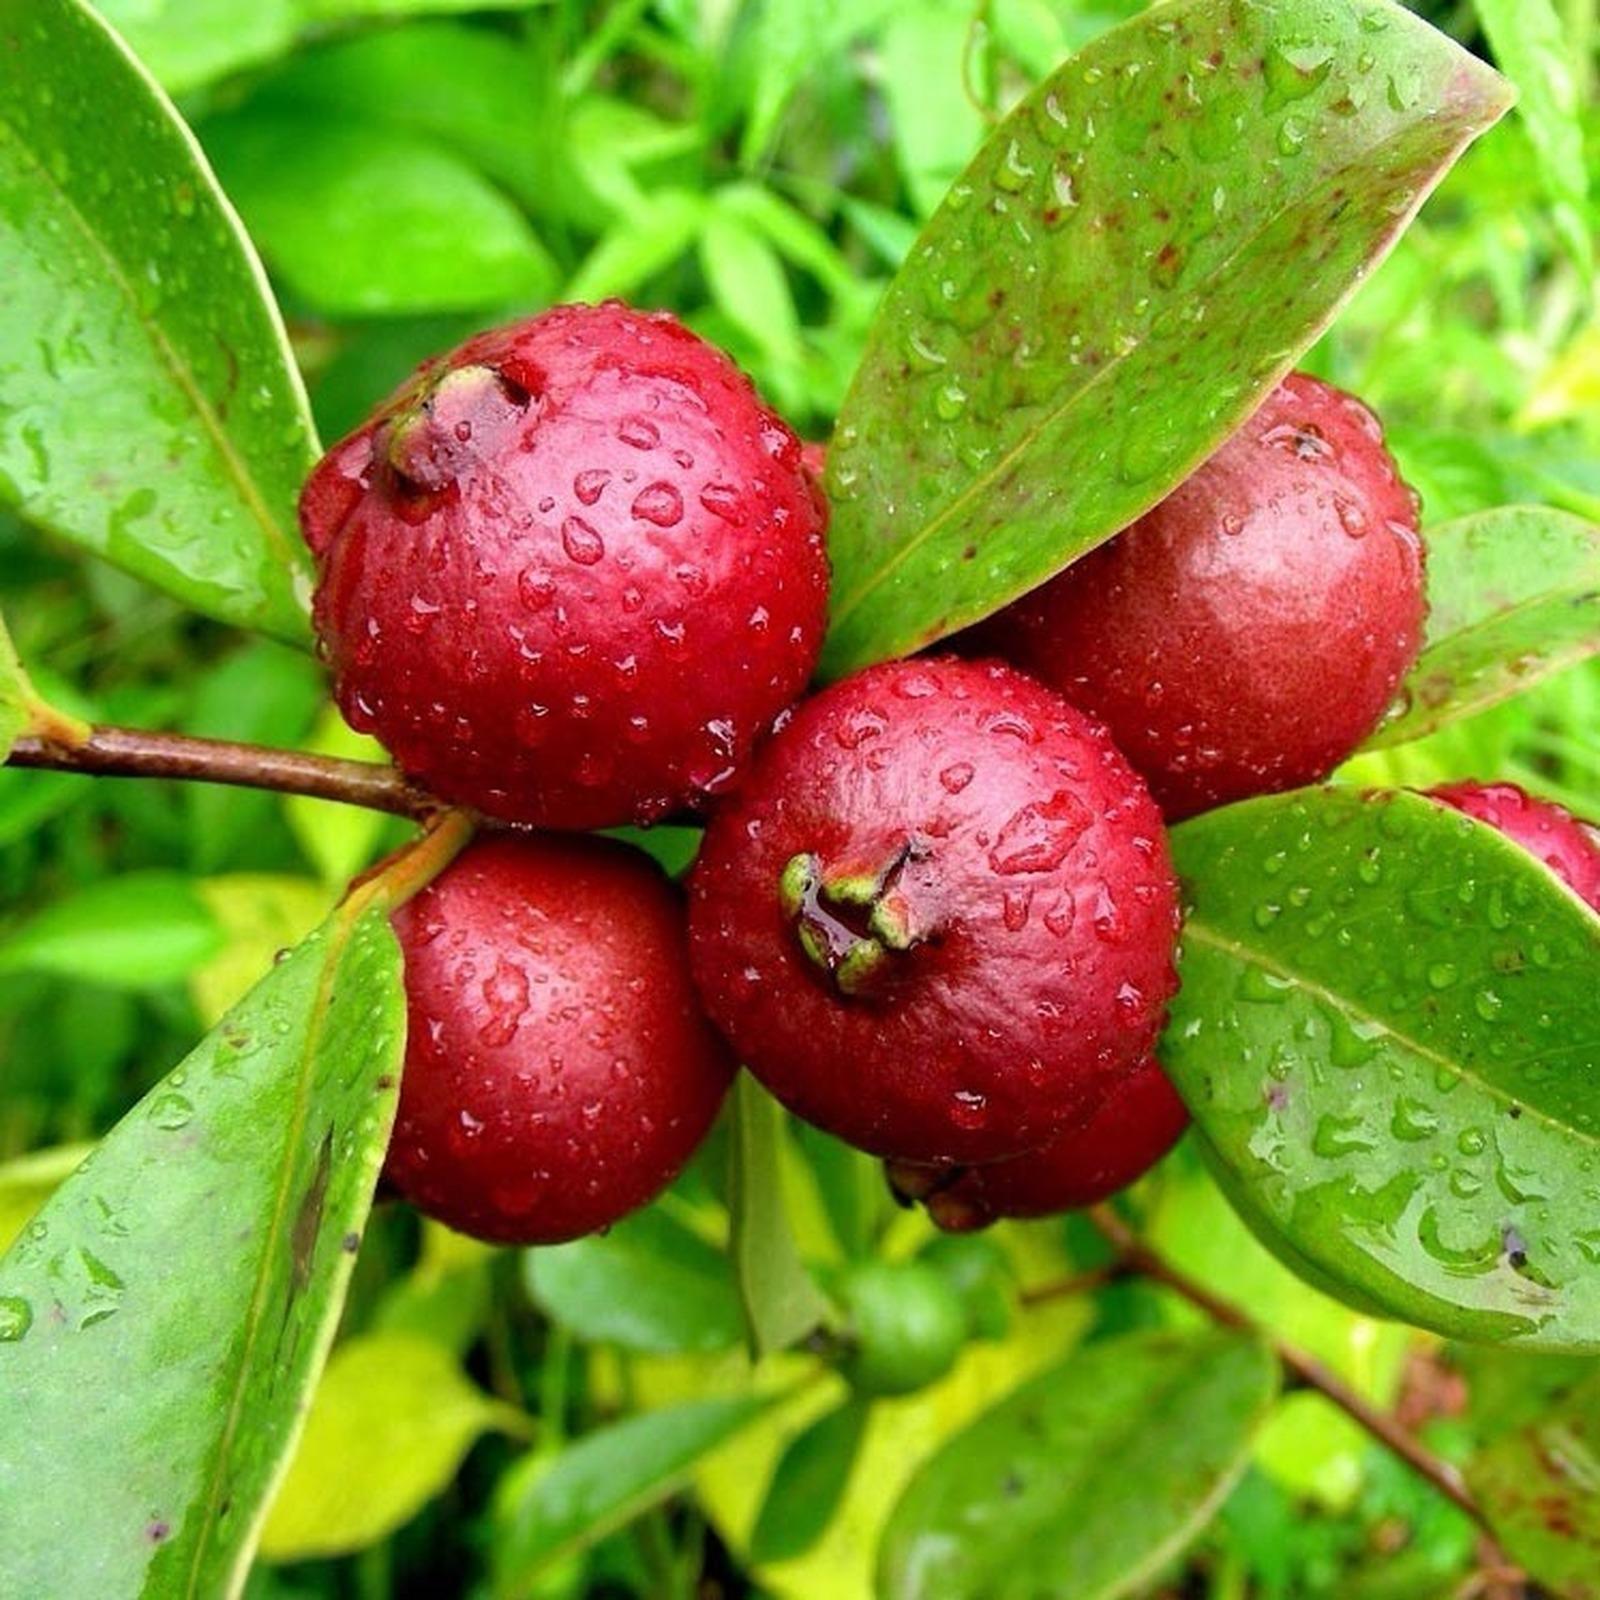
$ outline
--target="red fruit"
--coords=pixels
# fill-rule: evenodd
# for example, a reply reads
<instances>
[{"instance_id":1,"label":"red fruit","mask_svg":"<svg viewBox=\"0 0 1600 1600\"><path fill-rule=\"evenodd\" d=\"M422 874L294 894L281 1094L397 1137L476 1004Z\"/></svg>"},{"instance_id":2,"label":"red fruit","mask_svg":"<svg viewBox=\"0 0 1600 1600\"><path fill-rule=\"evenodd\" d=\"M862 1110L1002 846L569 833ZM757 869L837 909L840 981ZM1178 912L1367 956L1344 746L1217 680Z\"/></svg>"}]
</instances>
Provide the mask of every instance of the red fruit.
<instances>
[{"instance_id":1,"label":"red fruit","mask_svg":"<svg viewBox=\"0 0 1600 1600\"><path fill-rule=\"evenodd\" d=\"M905 1197L922 1200L932 1220L947 1233L981 1229L1002 1218L1038 1218L1093 1205L1129 1186L1172 1149L1189 1123L1187 1109L1153 1058L1121 1082L1087 1123L1070 1129L1043 1147L1006 1161L948 1171L898 1164L890 1169L891 1184Z\"/></svg>"},{"instance_id":2,"label":"red fruit","mask_svg":"<svg viewBox=\"0 0 1600 1600\"><path fill-rule=\"evenodd\" d=\"M866 1150L912 1161L985 1161L1021 1153L1089 1114L1151 1050L1175 982L1176 891L1159 815L1146 790L1099 726L1023 675L998 664L940 659L883 664L832 686L801 707L763 750L740 791L713 819L691 881L691 959L702 997L751 1070L798 1115Z\"/></svg>"},{"instance_id":3,"label":"red fruit","mask_svg":"<svg viewBox=\"0 0 1600 1600\"><path fill-rule=\"evenodd\" d=\"M480 838L392 919L405 956L409 1026L407 1060L386 1176L419 1209L472 1236L505 1243L552 1244L604 1228L649 1200L674 1177L709 1129L733 1072L725 1050L700 1013L689 976L681 900L671 884L640 851L604 839Z\"/></svg>"},{"instance_id":4,"label":"red fruit","mask_svg":"<svg viewBox=\"0 0 1600 1600\"><path fill-rule=\"evenodd\" d=\"M305 485L300 519L321 571L314 617L347 719L381 738L405 770L437 794L502 819L575 829L654 819L725 789L773 718L804 689L821 643L826 595L825 502L800 465L800 444L729 360L669 317L608 305L565 307L477 337L421 371L363 427L331 451Z\"/></svg>"},{"instance_id":5,"label":"red fruit","mask_svg":"<svg viewBox=\"0 0 1600 1600\"><path fill-rule=\"evenodd\" d=\"M801 444L801 457L804 467L816 481L821 482L825 473L827 445L823 442L806 441Z\"/></svg>"},{"instance_id":6,"label":"red fruit","mask_svg":"<svg viewBox=\"0 0 1600 1600\"><path fill-rule=\"evenodd\" d=\"M1433 789L1431 796L1493 827L1536 857L1593 909L1600 913L1600 828L1579 819L1555 802L1535 799L1514 784L1465 782Z\"/></svg>"},{"instance_id":7,"label":"red fruit","mask_svg":"<svg viewBox=\"0 0 1600 1600\"><path fill-rule=\"evenodd\" d=\"M1381 719L1420 646L1425 604L1416 499L1400 480L1375 416L1358 400L1310 377L1294 374L1213 458L1143 519L1001 614L980 634L980 648L997 650L1103 721L1172 820L1247 797L1319 781L1356 748Z\"/></svg>"}]
</instances>

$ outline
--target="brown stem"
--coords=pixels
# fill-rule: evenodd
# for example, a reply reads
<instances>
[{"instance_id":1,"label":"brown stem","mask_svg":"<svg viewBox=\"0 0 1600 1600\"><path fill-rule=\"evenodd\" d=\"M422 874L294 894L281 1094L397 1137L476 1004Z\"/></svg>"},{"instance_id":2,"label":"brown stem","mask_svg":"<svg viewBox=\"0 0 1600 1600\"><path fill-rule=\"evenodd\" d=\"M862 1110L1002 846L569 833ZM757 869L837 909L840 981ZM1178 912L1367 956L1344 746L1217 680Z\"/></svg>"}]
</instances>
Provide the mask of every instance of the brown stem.
<instances>
[{"instance_id":1,"label":"brown stem","mask_svg":"<svg viewBox=\"0 0 1600 1600\"><path fill-rule=\"evenodd\" d=\"M440 801L413 785L393 766L169 733L95 726L82 741L70 742L32 735L22 737L12 749L7 765L105 776L183 779L267 790L345 803L421 820L442 809Z\"/></svg>"},{"instance_id":2,"label":"brown stem","mask_svg":"<svg viewBox=\"0 0 1600 1600\"><path fill-rule=\"evenodd\" d=\"M1409 1465L1485 1530L1490 1523L1456 1468L1435 1455L1394 1418L1378 1410L1315 1357L1277 1338L1236 1306L1184 1274L1147 1245L1114 1211L1104 1205L1091 1208L1088 1218L1117 1252L1117 1266L1144 1276L1181 1296L1220 1324L1256 1334L1266 1340L1287 1372L1302 1384L1321 1393L1374 1438Z\"/></svg>"},{"instance_id":3,"label":"brown stem","mask_svg":"<svg viewBox=\"0 0 1600 1600\"><path fill-rule=\"evenodd\" d=\"M1131 1275L1135 1269L1123 1260L1119 1259L1070 1276L1021 1289L1018 1298L1022 1305L1031 1306L1093 1292Z\"/></svg>"}]
</instances>

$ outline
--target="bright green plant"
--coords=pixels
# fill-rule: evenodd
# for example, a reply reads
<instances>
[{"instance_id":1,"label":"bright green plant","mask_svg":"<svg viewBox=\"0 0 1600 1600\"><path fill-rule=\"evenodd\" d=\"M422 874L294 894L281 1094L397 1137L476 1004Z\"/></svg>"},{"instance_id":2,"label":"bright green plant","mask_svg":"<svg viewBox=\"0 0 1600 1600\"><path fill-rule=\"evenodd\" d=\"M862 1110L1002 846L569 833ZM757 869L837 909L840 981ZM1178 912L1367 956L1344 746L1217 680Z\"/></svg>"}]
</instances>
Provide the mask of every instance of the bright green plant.
<instances>
[{"instance_id":1,"label":"bright green plant","mask_svg":"<svg viewBox=\"0 0 1600 1600\"><path fill-rule=\"evenodd\" d=\"M1391 788L1499 774L1591 813L1599 807L1600 421L1588 165L1596 26L1592 0L1403 7L1379 0L949 0L545 3L206 0L206 5L0 1L0 604L0 873L0 1593L34 1596L696 1593L703 1578L773 1596L1207 1595L1429 1597L1471 1585L1479 1531L1563 1600L1593 1594L1595 1355L1600 1352L1599 920L1496 834ZM333 717L307 647L310 570L292 507L312 460L417 361L476 327L559 300L615 294L672 307L737 356L798 428L831 436L832 674L914 650L996 610L1164 498L1298 364L1377 404L1428 509L1430 636L1398 707L1336 786L1212 812L1173 832L1188 904L1180 993L1162 1052L1199 1132L1117 1211L998 1231L988 1255L948 1248L890 1205L874 1164L788 1117L748 1079L697 1162L660 1202L603 1237L512 1257L373 1204L404 1049L400 959L385 914L444 865L467 832ZM1426 1381L1466 1385L1421 1439L1390 1414L1408 1350ZM694 852L692 832L638 835L675 872ZM400 850L342 902L346 880Z\"/></svg>"}]
</instances>

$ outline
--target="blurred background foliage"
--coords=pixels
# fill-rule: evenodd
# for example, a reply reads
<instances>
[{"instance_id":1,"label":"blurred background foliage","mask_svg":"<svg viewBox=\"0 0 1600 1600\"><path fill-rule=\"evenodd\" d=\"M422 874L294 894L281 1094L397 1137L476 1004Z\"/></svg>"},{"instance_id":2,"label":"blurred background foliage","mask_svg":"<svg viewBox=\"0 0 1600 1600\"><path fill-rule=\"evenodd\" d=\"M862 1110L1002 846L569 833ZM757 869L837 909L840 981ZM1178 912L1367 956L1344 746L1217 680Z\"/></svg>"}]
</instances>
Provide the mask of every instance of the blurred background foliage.
<instances>
[{"instance_id":1,"label":"blurred background foliage","mask_svg":"<svg viewBox=\"0 0 1600 1600\"><path fill-rule=\"evenodd\" d=\"M477 328L565 299L615 295L674 310L737 357L804 435L825 438L881 289L992 120L1067 53L1142 6L1134 0L507 0L493 8L446 0L105 0L102 8L178 100L269 265L326 440L340 436L417 362ZM252 1584L260 1598L486 1593L500 1529L570 1435L631 1408L751 1388L722 1257L721 1152L716 1142L664 1202L607 1237L524 1259L481 1251L385 1208L374 1223L333 1367ZM0 770L0 1238L271 960L319 919L349 876L397 839L397 823L335 806L240 792ZM1431 522L1517 500L1600 518L1600 338L1593 275L1596 0L1435 0L1418 10L1518 78L1524 107L1471 152L1308 363L1376 406ZM789 1514L761 1503L784 1441L840 1400L834 1380L814 1381L709 1458L689 1495L500 1593L864 1595L877 1528L910 1468L961 1421L1077 1341L1180 1315L1138 1285L1019 1315L1013 1285L1096 1260L1089 1232L1069 1223L1010 1228L947 1264L993 1300L992 1333L940 1387L813 1435L813 1458L787 1461ZM54 544L0 512L0 606L45 693L99 719L346 753L374 753L337 721L313 660L203 621L102 563ZM1250 1469L1201 1547L1157 1588L1163 1594L1395 1600L1518 1592L1478 1575L1470 1525L1311 1394L1282 1401ZM1253 1244L1185 1149L1137 1197L1155 1240L1459 1456L1578 1375L1572 1364L1452 1351L1337 1308L1288 1276ZM1353 765L1369 782L1505 775L1592 815L1600 811L1600 672L1584 668L1425 743ZM806 1131L792 1138L790 1188L804 1249L822 1264L926 1248L925 1223L888 1209L873 1165ZM756 1382L776 1392L811 1367L771 1361Z\"/></svg>"}]
</instances>

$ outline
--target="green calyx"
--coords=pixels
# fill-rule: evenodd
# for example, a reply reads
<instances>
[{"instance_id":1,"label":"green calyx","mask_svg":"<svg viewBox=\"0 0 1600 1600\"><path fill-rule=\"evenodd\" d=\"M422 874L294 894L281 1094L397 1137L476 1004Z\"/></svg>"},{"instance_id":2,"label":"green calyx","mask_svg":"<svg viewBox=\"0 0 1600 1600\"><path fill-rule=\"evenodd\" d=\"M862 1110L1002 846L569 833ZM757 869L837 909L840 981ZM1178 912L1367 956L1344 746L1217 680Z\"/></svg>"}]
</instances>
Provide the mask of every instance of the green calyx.
<instances>
[{"instance_id":1,"label":"green calyx","mask_svg":"<svg viewBox=\"0 0 1600 1600\"><path fill-rule=\"evenodd\" d=\"M852 997L872 992L886 978L896 962L931 935L932 930L918 927L911 907L898 885L902 869L915 852L907 845L878 873L848 872L827 877L817 856L805 852L790 858L779 878L779 904L808 960L830 976L839 993Z\"/></svg>"},{"instance_id":2,"label":"green calyx","mask_svg":"<svg viewBox=\"0 0 1600 1600\"><path fill-rule=\"evenodd\" d=\"M507 422L527 405L527 397L518 395L494 368L474 364L451 369L422 390L418 398L391 423L385 452L391 468L410 485L427 492L443 489L460 475L467 463L479 456Z\"/></svg>"}]
</instances>

